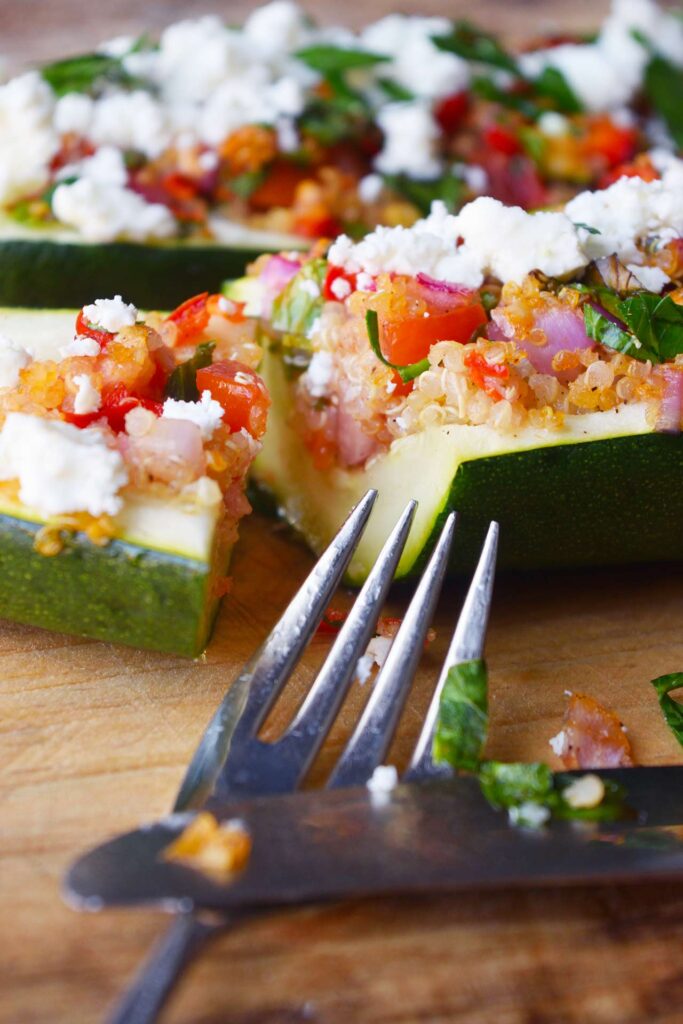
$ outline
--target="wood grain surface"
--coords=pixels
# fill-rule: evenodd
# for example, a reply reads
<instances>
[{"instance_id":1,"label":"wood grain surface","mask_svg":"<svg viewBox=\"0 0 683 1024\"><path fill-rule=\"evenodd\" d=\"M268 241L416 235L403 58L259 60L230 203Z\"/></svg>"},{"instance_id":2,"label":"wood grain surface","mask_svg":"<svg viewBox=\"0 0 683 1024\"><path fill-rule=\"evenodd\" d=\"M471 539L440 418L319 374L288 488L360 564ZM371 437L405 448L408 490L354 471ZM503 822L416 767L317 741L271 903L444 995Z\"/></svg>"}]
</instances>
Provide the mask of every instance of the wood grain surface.
<instances>
[{"instance_id":1,"label":"wood grain surface","mask_svg":"<svg viewBox=\"0 0 683 1024\"><path fill-rule=\"evenodd\" d=\"M59 878L72 857L90 843L166 811L196 742L235 670L263 637L310 564L310 558L286 530L256 516L245 525L234 567L236 581L204 660L194 663L0 623L0 1021L4 1024L89 1024L100 1019L165 924L163 915L144 911L80 916L61 904ZM505 893L377 902L282 913L222 937L196 965L163 1019L169 1024L413 1024L448 1021L472 1024L670 1024L683 1021L683 885ZM506 759L552 758L546 742L560 727L564 689L585 690L615 708L629 729L640 763L675 763L682 753L663 724L649 679L683 667L683 580L680 566L506 577L498 583L488 651L492 694L491 756ZM93 4L84 10L82 0L0 2L1 48L15 66L26 60L78 49L105 35L161 25L172 17L217 8L236 20L247 5L182 2ZM440 604L436 640L425 659L392 756L402 763L410 750L463 592L451 585ZM583 3L566 10L558 4L489 2L459 6L515 33L549 21L590 25L603 6ZM276 731L291 715L329 644L322 638L315 640L270 728ZM319 778L332 763L368 692L356 686L313 774ZM389 0L344 9L355 20L391 9ZM328 1L308 8L327 18L340 15ZM401 614L407 593L395 594L390 613ZM442 0L423 10L454 10Z\"/></svg>"}]
</instances>

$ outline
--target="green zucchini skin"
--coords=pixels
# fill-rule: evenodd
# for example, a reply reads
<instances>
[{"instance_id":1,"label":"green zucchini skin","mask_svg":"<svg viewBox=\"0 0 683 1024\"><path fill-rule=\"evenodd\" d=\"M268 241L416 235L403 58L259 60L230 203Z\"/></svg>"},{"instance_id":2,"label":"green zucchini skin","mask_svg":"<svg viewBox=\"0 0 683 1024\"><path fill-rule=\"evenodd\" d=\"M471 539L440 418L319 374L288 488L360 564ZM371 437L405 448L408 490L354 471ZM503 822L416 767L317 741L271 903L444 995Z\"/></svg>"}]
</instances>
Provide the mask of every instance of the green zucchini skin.
<instances>
[{"instance_id":1,"label":"green zucchini skin","mask_svg":"<svg viewBox=\"0 0 683 1024\"><path fill-rule=\"evenodd\" d=\"M206 291L219 292L226 277L242 275L246 266L261 253L257 250L181 244L149 245L122 242L103 245L75 244L44 239L34 240L19 238L0 240L0 306L80 308L98 298L120 294L128 301L144 309L171 309L191 295Z\"/></svg>"},{"instance_id":2,"label":"green zucchini skin","mask_svg":"<svg viewBox=\"0 0 683 1024\"><path fill-rule=\"evenodd\" d=\"M505 454L469 461L460 466L420 557L411 569L411 575L421 569L450 510L457 510L459 518L451 565L456 572L469 571L476 564L488 525L492 518L501 524L499 566L506 569L530 570L683 560L683 506L675 481L683 481L683 437L660 434L616 438Z\"/></svg>"},{"instance_id":3,"label":"green zucchini skin","mask_svg":"<svg viewBox=\"0 0 683 1024\"><path fill-rule=\"evenodd\" d=\"M0 615L4 618L53 630L120 644L197 658L206 647L218 607L214 584L216 572L227 570L227 564L220 566L152 550L116 540L103 547L96 546L83 534L65 534L64 547L58 555L49 557L39 554L34 547L35 535L42 525L0 514L0 571L2 575Z\"/></svg>"}]
</instances>

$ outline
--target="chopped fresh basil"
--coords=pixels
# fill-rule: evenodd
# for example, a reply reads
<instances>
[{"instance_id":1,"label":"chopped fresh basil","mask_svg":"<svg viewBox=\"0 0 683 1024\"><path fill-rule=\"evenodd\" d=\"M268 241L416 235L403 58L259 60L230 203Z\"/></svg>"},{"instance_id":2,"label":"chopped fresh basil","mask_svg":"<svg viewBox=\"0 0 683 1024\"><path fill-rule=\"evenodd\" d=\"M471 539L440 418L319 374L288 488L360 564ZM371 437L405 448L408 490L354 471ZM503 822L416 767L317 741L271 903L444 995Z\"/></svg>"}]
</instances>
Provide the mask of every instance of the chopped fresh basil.
<instances>
[{"instance_id":1,"label":"chopped fresh basil","mask_svg":"<svg viewBox=\"0 0 683 1024\"><path fill-rule=\"evenodd\" d=\"M196 382L196 374L198 370L211 365L213 351L216 343L210 342L204 342L198 345L193 356L188 360L176 367L171 374L168 380L165 391L165 397L186 401L197 401L200 397Z\"/></svg>"},{"instance_id":2,"label":"chopped fresh basil","mask_svg":"<svg viewBox=\"0 0 683 1024\"><path fill-rule=\"evenodd\" d=\"M641 361L649 360L656 364L668 361L683 353L683 307L678 306L670 296L662 296L640 290L621 299L617 293L605 288L591 289L597 303L620 321L617 325L589 302L583 306L585 328L589 336L604 345L625 353Z\"/></svg>"},{"instance_id":3,"label":"chopped fresh basil","mask_svg":"<svg viewBox=\"0 0 683 1024\"><path fill-rule=\"evenodd\" d=\"M565 77L559 69L547 66L537 78L533 79L530 83L536 94L551 101L554 109L564 113L579 113L583 110L583 106L570 86Z\"/></svg>"},{"instance_id":4,"label":"chopped fresh basil","mask_svg":"<svg viewBox=\"0 0 683 1024\"><path fill-rule=\"evenodd\" d=\"M496 37L479 29L465 19L454 22L451 32L445 35L433 37L433 41L439 49L454 53L468 61L484 64L518 74L518 67L517 62L502 46Z\"/></svg>"},{"instance_id":5,"label":"chopped fresh basil","mask_svg":"<svg viewBox=\"0 0 683 1024\"><path fill-rule=\"evenodd\" d=\"M107 84L134 85L136 80L126 72L120 59L97 53L92 53L55 62L42 68L41 75L59 97L72 92L89 92Z\"/></svg>"},{"instance_id":6,"label":"chopped fresh basil","mask_svg":"<svg viewBox=\"0 0 683 1024\"><path fill-rule=\"evenodd\" d=\"M286 334L297 335L302 340L308 337L311 329L318 318L324 304L323 289L328 267L326 259L315 259L306 262L276 299L273 305L272 322L273 328Z\"/></svg>"},{"instance_id":7,"label":"chopped fresh basil","mask_svg":"<svg viewBox=\"0 0 683 1024\"><path fill-rule=\"evenodd\" d=\"M388 56L362 50L350 49L324 44L303 48L296 53L295 57L325 76L359 68L370 68L390 60Z\"/></svg>"},{"instance_id":8,"label":"chopped fresh basil","mask_svg":"<svg viewBox=\"0 0 683 1024\"><path fill-rule=\"evenodd\" d=\"M337 92L327 100L317 99L310 102L298 120L298 126L301 132L324 146L331 146L344 140L357 138L367 132L370 124L366 107L359 98L341 95Z\"/></svg>"},{"instance_id":9,"label":"chopped fresh basil","mask_svg":"<svg viewBox=\"0 0 683 1024\"><path fill-rule=\"evenodd\" d=\"M228 183L230 190L238 197L246 200L262 185L267 175L267 171L263 169L256 171L246 172L230 179Z\"/></svg>"},{"instance_id":10,"label":"chopped fresh basil","mask_svg":"<svg viewBox=\"0 0 683 1024\"><path fill-rule=\"evenodd\" d=\"M474 94L484 99L516 111L531 120L536 120L542 112L538 105L526 96L503 88L495 83L492 79L482 76L477 76L472 79L471 90Z\"/></svg>"},{"instance_id":11,"label":"chopped fresh basil","mask_svg":"<svg viewBox=\"0 0 683 1024\"><path fill-rule=\"evenodd\" d=\"M382 78L377 81L377 84L389 99L396 102L408 102L415 99L415 94L404 86L393 80L385 78Z\"/></svg>"},{"instance_id":12,"label":"chopped fresh basil","mask_svg":"<svg viewBox=\"0 0 683 1024\"><path fill-rule=\"evenodd\" d=\"M414 363L401 366L393 363L386 359L381 349L379 334L379 323L377 313L373 310L368 310L366 314L366 324L369 340L374 353L383 364L396 371L404 382L408 382L414 379L429 368L429 362L427 358Z\"/></svg>"},{"instance_id":13,"label":"chopped fresh basil","mask_svg":"<svg viewBox=\"0 0 683 1024\"><path fill-rule=\"evenodd\" d=\"M573 222L576 229L582 229L592 235L600 235L601 233L599 230L583 222Z\"/></svg>"},{"instance_id":14,"label":"chopped fresh basil","mask_svg":"<svg viewBox=\"0 0 683 1024\"><path fill-rule=\"evenodd\" d=\"M644 92L656 112L664 121L669 132L678 147L683 147L683 107L680 98L683 93L683 71L660 56L654 56L648 63L644 78Z\"/></svg>"},{"instance_id":15,"label":"chopped fresh basil","mask_svg":"<svg viewBox=\"0 0 683 1024\"><path fill-rule=\"evenodd\" d=\"M415 205L422 215L428 215L433 202L439 200L443 202L450 212L456 212L462 204L466 191L466 186L463 179L453 174L449 174L431 181L420 181L412 179L405 175L384 175L384 179L387 185L393 190Z\"/></svg>"},{"instance_id":16,"label":"chopped fresh basil","mask_svg":"<svg viewBox=\"0 0 683 1024\"><path fill-rule=\"evenodd\" d=\"M434 741L434 757L436 761L448 763L458 769L473 771L478 769L487 735L488 721L488 694L486 666L484 660L474 660L460 663L449 669L441 697L440 710Z\"/></svg>"},{"instance_id":17,"label":"chopped fresh basil","mask_svg":"<svg viewBox=\"0 0 683 1024\"><path fill-rule=\"evenodd\" d=\"M505 763L489 761L481 764L479 771L479 779L482 790L487 800L495 807L510 808L525 803L535 803L546 806L553 790L553 773L545 763Z\"/></svg>"},{"instance_id":18,"label":"chopped fresh basil","mask_svg":"<svg viewBox=\"0 0 683 1024\"><path fill-rule=\"evenodd\" d=\"M667 723L681 746L683 746L683 705L672 699L670 693L674 690L683 688L683 671L662 676L652 680L652 684L657 692L659 703Z\"/></svg>"}]
</instances>

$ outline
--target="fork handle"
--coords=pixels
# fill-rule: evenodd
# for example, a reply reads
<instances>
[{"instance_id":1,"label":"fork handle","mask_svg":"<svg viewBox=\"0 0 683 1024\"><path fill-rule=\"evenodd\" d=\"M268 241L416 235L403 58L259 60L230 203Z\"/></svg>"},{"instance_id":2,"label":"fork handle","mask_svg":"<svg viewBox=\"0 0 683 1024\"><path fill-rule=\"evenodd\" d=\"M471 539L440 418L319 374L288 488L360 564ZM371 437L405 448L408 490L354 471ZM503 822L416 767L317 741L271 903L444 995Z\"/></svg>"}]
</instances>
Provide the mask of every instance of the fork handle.
<instances>
[{"instance_id":1,"label":"fork handle","mask_svg":"<svg viewBox=\"0 0 683 1024\"><path fill-rule=\"evenodd\" d=\"M209 920L201 919L192 912L178 913L166 932L154 947L131 984L107 1018L107 1024L152 1024L164 1006L185 969L210 938L231 925L233 918L222 917Z\"/></svg>"}]
</instances>

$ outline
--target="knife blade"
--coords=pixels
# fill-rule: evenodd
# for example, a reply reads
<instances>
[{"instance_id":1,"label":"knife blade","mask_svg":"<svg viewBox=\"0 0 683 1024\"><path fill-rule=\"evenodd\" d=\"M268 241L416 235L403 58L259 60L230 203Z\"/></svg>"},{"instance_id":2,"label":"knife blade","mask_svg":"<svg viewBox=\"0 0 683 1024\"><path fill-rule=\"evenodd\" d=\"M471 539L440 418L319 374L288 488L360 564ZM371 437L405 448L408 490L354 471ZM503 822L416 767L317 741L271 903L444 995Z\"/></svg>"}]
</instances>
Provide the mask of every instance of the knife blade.
<instances>
[{"instance_id":1,"label":"knife blade","mask_svg":"<svg viewBox=\"0 0 683 1024\"><path fill-rule=\"evenodd\" d=\"M472 777L424 785L400 785L380 799L365 788L333 791L314 791L228 803L210 800L208 806L218 819L239 817L252 837L252 855L245 871L230 880L210 876L180 862L164 860L164 851L192 818L180 813L101 845L75 863L65 881L67 899L81 909L99 909L103 906L155 904L174 910L196 907L232 910L376 895L517 886L557 885L683 879L683 766L602 771L597 773L624 786L631 817L614 823L556 822L534 831L509 826L506 815L489 807Z\"/></svg>"}]
</instances>

